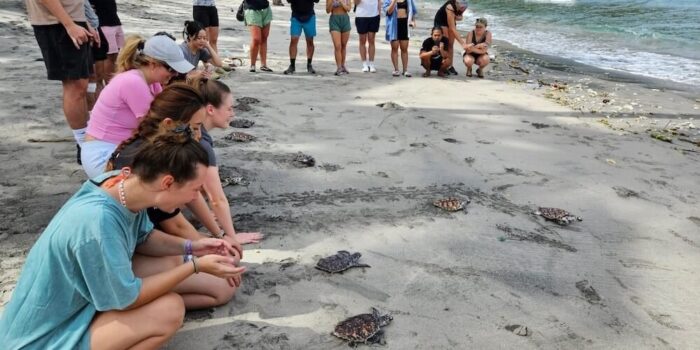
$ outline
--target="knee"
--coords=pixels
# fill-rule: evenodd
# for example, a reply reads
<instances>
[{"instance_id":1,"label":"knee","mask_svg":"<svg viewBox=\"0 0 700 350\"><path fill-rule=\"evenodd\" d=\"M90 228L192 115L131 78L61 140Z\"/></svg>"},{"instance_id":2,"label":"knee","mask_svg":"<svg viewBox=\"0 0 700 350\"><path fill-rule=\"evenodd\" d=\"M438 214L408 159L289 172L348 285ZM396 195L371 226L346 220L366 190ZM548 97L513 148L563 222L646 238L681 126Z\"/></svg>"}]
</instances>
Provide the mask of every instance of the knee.
<instances>
[{"instance_id":1,"label":"knee","mask_svg":"<svg viewBox=\"0 0 700 350\"><path fill-rule=\"evenodd\" d=\"M81 79L77 80L70 80L64 84L64 88L65 94L77 98L81 98L86 96L87 92L87 87L89 82L88 79Z\"/></svg>"},{"instance_id":2,"label":"knee","mask_svg":"<svg viewBox=\"0 0 700 350\"><path fill-rule=\"evenodd\" d=\"M259 36L252 36L251 39L251 45L255 46L259 46L262 42L262 38Z\"/></svg>"},{"instance_id":3,"label":"knee","mask_svg":"<svg viewBox=\"0 0 700 350\"><path fill-rule=\"evenodd\" d=\"M226 282L219 288L217 288L212 296L214 299L214 306L218 306L223 305L229 302L233 297L237 289L236 287L232 287Z\"/></svg>"},{"instance_id":4,"label":"knee","mask_svg":"<svg viewBox=\"0 0 700 350\"><path fill-rule=\"evenodd\" d=\"M185 313L185 306L182 297L176 293L170 292L153 301L155 310L152 315L158 318L158 323L169 331L175 332L182 326Z\"/></svg>"}]
</instances>

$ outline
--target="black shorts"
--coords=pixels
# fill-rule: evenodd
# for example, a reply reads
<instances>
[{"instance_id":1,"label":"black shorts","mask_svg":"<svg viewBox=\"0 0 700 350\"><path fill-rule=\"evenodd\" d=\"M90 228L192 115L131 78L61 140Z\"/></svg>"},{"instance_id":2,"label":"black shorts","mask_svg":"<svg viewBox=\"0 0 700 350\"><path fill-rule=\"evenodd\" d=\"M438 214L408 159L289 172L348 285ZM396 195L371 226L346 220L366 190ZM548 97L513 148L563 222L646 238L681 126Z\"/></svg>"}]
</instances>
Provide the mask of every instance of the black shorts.
<instances>
[{"instance_id":1,"label":"black shorts","mask_svg":"<svg viewBox=\"0 0 700 350\"><path fill-rule=\"evenodd\" d=\"M66 31L62 24L33 26L35 37L40 48L47 72L47 76L49 80L70 80L87 79L89 75L91 53L89 47L90 43L85 43L81 45L79 49L76 49L71 38ZM77 22L78 25L87 28L86 22Z\"/></svg>"},{"instance_id":2,"label":"black shorts","mask_svg":"<svg viewBox=\"0 0 700 350\"><path fill-rule=\"evenodd\" d=\"M398 18L397 21L397 40L409 40L408 27L408 18Z\"/></svg>"},{"instance_id":3,"label":"black shorts","mask_svg":"<svg viewBox=\"0 0 700 350\"><path fill-rule=\"evenodd\" d=\"M101 29L102 28L98 28L100 39L101 44L99 48L92 46L90 46L93 62L101 61L107 59L108 45L107 39Z\"/></svg>"},{"instance_id":4,"label":"black shorts","mask_svg":"<svg viewBox=\"0 0 700 350\"><path fill-rule=\"evenodd\" d=\"M219 22L218 11L215 6L193 6L193 19L201 24L204 28L211 27L219 27Z\"/></svg>"},{"instance_id":5,"label":"black shorts","mask_svg":"<svg viewBox=\"0 0 700 350\"><path fill-rule=\"evenodd\" d=\"M365 34L369 32L377 33L379 31L380 23L380 15L374 17L355 17L355 23L358 34Z\"/></svg>"},{"instance_id":6,"label":"black shorts","mask_svg":"<svg viewBox=\"0 0 700 350\"><path fill-rule=\"evenodd\" d=\"M442 57L438 58L431 58L430 63L430 70L432 71L436 71L440 70L443 61ZM421 61L421 65L425 68L427 69L428 67L425 67Z\"/></svg>"}]
</instances>

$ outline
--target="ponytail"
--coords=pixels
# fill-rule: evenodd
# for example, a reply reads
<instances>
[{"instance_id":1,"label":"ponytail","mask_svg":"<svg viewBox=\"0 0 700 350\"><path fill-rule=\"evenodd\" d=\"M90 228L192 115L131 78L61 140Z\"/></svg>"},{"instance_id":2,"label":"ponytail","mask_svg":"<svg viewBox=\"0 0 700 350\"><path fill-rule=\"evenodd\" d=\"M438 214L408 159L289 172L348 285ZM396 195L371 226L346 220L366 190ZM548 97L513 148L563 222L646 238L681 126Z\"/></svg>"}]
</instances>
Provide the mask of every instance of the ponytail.
<instances>
[{"instance_id":1,"label":"ponytail","mask_svg":"<svg viewBox=\"0 0 700 350\"><path fill-rule=\"evenodd\" d=\"M191 137L191 134L184 132L170 131L155 138L152 142L148 142L141 146L138 151L131 166L131 172L139 177L142 181L147 182L154 181L160 174L167 174L173 176L175 182L181 184L196 178L198 165L209 166L208 154L198 141Z\"/></svg>"},{"instance_id":2,"label":"ponytail","mask_svg":"<svg viewBox=\"0 0 700 350\"><path fill-rule=\"evenodd\" d=\"M149 62L148 58L142 53L145 44L145 40L143 37L136 35L132 35L127 38L124 46L119 53L116 60L116 74L137 68Z\"/></svg>"},{"instance_id":3,"label":"ponytail","mask_svg":"<svg viewBox=\"0 0 700 350\"><path fill-rule=\"evenodd\" d=\"M201 30L205 30L202 24L195 20L191 20L193 21L185 21L184 24L184 28L182 34L183 34L183 38L186 42L190 41L191 38L196 37Z\"/></svg>"},{"instance_id":4,"label":"ponytail","mask_svg":"<svg viewBox=\"0 0 700 350\"><path fill-rule=\"evenodd\" d=\"M204 99L206 104L210 104L217 108L222 104L224 95L232 93L231 92L230 88L224 83L218 80L203 78L197 78L188 81L189 84L199 91Z\"/></svg>"}]
</instances>

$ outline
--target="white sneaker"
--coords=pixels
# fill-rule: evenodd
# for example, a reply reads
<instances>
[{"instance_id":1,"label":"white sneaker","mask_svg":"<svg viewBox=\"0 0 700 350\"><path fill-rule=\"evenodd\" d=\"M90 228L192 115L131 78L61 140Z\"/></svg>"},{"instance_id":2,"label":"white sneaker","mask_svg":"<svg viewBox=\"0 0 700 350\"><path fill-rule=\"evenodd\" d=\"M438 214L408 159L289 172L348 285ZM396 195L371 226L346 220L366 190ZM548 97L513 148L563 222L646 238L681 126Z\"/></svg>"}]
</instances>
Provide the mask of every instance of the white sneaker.
<instances>
[{"instance_id":1,"label":"white sneaker","mask_svg":"<svg viewBox=\"0 0 700 350\"><path fill-rule=\"evenodd\" d=\"M369 66L369 71L372 73L376 73L377 71L373 63L370 63Z\"/></svg>"},{"instance_id":2,"label":"white sneaker","mask_svg":"<svg viewBox=\"0 0 700 350\"><path fill-rule=\"evenodd\" d=\"M370 70L369 66L365 63L363 63L363 65L362 72L365 73L370 71Z\"/></svg>"}]
</instances>

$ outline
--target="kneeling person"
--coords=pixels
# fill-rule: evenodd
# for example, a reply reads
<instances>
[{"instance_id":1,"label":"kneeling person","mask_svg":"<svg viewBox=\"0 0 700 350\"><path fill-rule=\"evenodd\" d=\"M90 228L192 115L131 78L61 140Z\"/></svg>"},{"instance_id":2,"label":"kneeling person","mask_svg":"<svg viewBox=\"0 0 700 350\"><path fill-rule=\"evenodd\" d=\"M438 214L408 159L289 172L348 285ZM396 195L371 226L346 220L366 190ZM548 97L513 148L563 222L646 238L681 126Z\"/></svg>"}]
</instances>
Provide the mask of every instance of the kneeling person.
<instances>
[{"instance_id":1,"label":"kneeling person","mask_svg":"<svg viewBox=\"0 0 700 350\"><path fill-rule=\"evenodd\" d=\"M446 72L452 64L449 55L449 41L447 37L443 36L442 31L440 27L434 27L431 32L431 37L427 38L423 43L419 55L422 65L426 71L422 76L426 77L430 76L432 70L437 70L439 76L444 77L446 76Z\"/></svg>"},{"instance_id":2,"label":"kneeling person","mask_svg":"<svg viewBox=\"0 0 700 350\"><path fill-rule=\"evenodd\" d=\"M307 72L314 74L316 73L312 66L312 60L315 46L313 40L316 35L316 19L314 9L314 3L318 3L320 0L287 0L291 5L292 12L291 16L290 33L291 38L289 48L290 64L283 74L293 74L295 71L295 62L297 54L297 44L303 30L306 40L307 66Z\"/></svg>"}]
</instances>

